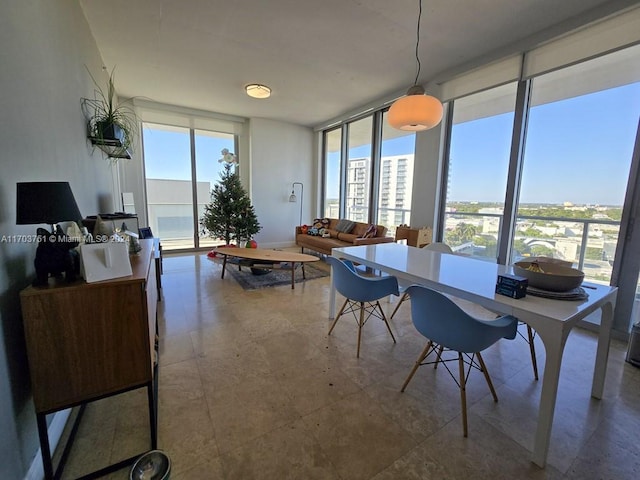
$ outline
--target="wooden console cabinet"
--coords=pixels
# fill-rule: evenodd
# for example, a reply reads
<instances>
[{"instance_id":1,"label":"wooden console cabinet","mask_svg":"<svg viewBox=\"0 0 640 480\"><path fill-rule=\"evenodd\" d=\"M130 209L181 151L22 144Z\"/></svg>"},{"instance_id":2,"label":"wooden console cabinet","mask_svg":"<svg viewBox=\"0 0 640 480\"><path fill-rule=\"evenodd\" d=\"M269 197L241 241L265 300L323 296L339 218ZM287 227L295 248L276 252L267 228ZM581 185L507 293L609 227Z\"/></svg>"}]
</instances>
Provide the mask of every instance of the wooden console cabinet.
<instances>
[{"instance_id":1,"label":"wooden console cabinet","mask_svg":"<svg viewBox=\"0 0 640 480\"><path fill-rule=\"evenodd\" d=\"M48 287L27 287L20 294L32 388L46 479L54 478L45 416L50 413L145 386L148 391L151 444L152 449L157 448L157 393L156 348L158 291L153 240L141 240L142 251L131 257L133 275L89 284L82 280L71 283L51 279ZM117 464L124 464L137 458L133 457ZM60 471L55 473L55 479L60 475ZM110 466L105 469L116 470Z\"/></svg>"}]
</instances>

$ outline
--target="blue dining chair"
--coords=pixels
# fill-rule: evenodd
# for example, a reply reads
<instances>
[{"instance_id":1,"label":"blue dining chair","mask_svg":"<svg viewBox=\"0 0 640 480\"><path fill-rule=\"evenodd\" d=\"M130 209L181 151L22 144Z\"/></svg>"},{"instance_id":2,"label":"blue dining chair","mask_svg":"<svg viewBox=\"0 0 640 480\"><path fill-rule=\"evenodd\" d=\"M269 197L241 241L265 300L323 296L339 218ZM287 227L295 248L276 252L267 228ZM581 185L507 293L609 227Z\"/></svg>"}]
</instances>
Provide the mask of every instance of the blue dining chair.
<instances>
[{"instance_id":1,"label":"blue dining chair","mask_svg":"<svg viewBox=\"0 0 640 480\"><path fill-rule=\"evenodd\" d=\"M502 338L514 339L517 331L518 321L514 316L506 315L493 320L483 320L472 317L442 293L423 286L413 285L406 289L410 297L412 321L418 332L428 339L427 345L419 356L401 389L403 393L420 365L442 363L460 388L464 437L468 436L466 397L466 383L472 368L482 371L495 402L499 401L480 352L494 344ZM446 362L455 361L456 358L442 359L443 350L457 352L459 371L459 381L448 367ZM424 361L433 352L436 356L435 361Z\"/></svg>"},{"instance_id":2,"label":"blue dining chair","mask_svg":"<svg viewBox=\"0 0 640 480\"><path fill-rule=\"evenodd\" d=\"M372 278L359 275L351 262L338 259L334 257L326 257L332 267L333 283L336 290L345 297L345 301L337 314L328 334L330 335L341 316L352 313L358 325L357 356L359 358L362 328L369 318L374 317L383 320L394 342L396 341L389 324L378 300L389 295L399 295L397 277L391 276Z\"/></svg>"},{"instance_id":3,"label":"blue dining chair","mask_svg":"<svg viewBox=\"0 0 640 480\"><path fill-rule=\"evenodd\" d=\"M441 242L433 242L420 247L426 250L433 251L443 253L450 254L454 253L450 246L445 243ZM402 296L399 300L397 304L390 317L392 320L398 310L401 306L408 298L408 294L406 292L406 288L410 285L400 285L399 289Z\"/></svg>"}]
</instances>

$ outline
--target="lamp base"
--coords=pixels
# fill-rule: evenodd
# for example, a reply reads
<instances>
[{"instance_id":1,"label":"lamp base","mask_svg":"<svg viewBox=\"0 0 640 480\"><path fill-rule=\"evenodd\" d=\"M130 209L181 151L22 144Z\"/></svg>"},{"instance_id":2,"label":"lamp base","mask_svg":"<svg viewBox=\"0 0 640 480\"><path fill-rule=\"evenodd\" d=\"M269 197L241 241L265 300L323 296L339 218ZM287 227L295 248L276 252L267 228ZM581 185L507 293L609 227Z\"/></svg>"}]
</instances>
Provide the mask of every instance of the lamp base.
<instances>
[{"instance_id":1,"label":"lamp base","mask_svg":"<svg viewBox=\"0 0 640 480\"><path fill-rule=\"evenodd\" d=\"M33 286L47 286L48 282L49 276L60 277L64 275L66 282L71 282L77 279L80 269L79 255L75 248L79 245L79 241L72 241L71 238L64 234L59 226L55 226L51 233L42 228L37 228L38 242L34 264L36 272L36 278L32 283Z\"/></svg>"}]
</instances>

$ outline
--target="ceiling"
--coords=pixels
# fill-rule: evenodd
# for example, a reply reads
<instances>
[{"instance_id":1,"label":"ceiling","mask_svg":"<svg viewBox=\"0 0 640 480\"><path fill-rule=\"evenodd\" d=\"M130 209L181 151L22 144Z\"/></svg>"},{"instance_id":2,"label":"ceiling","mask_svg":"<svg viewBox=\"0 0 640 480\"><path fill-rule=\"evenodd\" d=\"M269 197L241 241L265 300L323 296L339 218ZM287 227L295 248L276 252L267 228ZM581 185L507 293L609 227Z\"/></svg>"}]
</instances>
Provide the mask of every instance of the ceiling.
<instances>
[{"instance_id":1,"label":"ceiling","mask_svg":"<svg viewBox=\"0 0 640 480\"><path fill-rule=\"evenodd\" d=\"M402 94L414 81L416 73L415 53L418 0L83 0L79 0L107 69L116 68L115 87L122 97L137 96L161 103L245 117L262 117L312 127L353 112L365 105L391 99ZM419 56L421 63L419 83L428 86L474 66L524 49L638 2L621 0L423 0ZM272 88L272 97L263 100L248 98L243 87L250 83L262 83Z\"/></svg>"}]
</instances>

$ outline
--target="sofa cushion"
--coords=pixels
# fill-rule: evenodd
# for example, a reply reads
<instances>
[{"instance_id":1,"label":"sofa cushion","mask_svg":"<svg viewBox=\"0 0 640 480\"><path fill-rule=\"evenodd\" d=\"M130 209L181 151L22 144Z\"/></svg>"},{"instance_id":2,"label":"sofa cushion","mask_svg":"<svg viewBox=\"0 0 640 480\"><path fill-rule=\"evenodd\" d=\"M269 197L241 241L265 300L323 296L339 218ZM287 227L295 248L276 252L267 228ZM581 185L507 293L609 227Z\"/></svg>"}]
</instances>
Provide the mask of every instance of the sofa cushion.
<instances>
[{"instance_id":1,"label":"sofa cushion","mask_svg":"<svg viewBox=\"0 0 640 480\"><path fill-rule=\"evenodd\" d=\"M377 236L377 226L373 224L370 224L364 234L362 234L360 238L371 238Z\"/></svg>"},{"instance_id":2,"label":"sofa cushion","mask_svg":"<svg viewBox=\"0 0 640 480\"><path fill-rule=\"evenodd\" d=\"M352 243L358 238L357 235L353 234L339 232L337 238L340 240L346 242Z\"/></svg>"},{"instance_id":3,"label":"sofa cushion","mask_svg":"<svg viewBox=\"0 0 640 480\"><path fill-rule=\"evenodd\" d=\"M312 227L313 227L317 229L328 228L329 226L329 219L327 218L315 218L313 222Z\"/></svg>"},{"instance_id":4,"label":"sofa cushion","mask_svg":"<svg viewBox=\"0 0 640 480\"><path fill-rule=\"evenodd\" d=\"M346 233L346 234L350 233L353 229L355 227L356 223L350 220L346 219L340 219L337 224L335 228L338 232Z\"/></svg>"}]
</instances>

